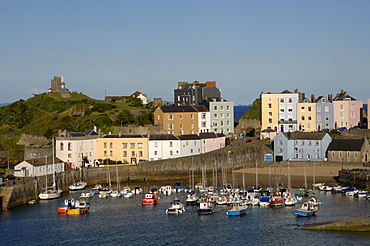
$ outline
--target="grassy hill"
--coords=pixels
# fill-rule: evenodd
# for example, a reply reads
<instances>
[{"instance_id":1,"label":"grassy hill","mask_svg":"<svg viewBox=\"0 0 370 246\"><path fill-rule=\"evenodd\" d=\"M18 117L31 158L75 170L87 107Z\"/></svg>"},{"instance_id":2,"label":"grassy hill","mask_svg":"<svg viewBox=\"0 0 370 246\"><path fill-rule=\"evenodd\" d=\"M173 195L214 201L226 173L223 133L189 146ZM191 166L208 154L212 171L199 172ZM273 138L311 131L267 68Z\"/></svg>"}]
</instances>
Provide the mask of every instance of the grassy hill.
<instances>
[{"instance_id":1,"label":"grassy hill","mask_svg":"<svg viewBox=\"0 0 370 246\"><path fill-rule=\"evenodd\" d=\"M20 138L23 133L28 134L50 137L56 136L59 129L70 131L79 131L83 132L96 126L104 131L110 131L115 132L115 126L123 126L129 124L143 125L152 123L152 114L154 109L144 107L141 103L141 99L130 97L124 97L117 99L113 102L93 99L83 94L71 94L71 98L63 98L58 94L48 94L44 93L25 100L20 100L9 105L0 107L0 151L5 149L16 148L15 144Z\"/></svg>"}]
</instances>

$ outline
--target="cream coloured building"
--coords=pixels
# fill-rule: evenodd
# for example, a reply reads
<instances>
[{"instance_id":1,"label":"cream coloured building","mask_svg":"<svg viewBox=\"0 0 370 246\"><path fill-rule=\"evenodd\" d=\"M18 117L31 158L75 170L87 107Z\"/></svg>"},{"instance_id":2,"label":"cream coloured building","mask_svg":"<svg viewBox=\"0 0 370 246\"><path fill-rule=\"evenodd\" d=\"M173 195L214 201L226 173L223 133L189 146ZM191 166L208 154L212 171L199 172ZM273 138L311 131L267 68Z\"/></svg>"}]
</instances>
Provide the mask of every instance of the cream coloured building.
<instances>
[{"instance_id":1,"label":"cream coloured building","mask_svg":"<svg viewBox=\"0 0 370 246\"><path fill-rule=\"evenodd\" d=\"M261 128L262 130L270 128L276 131L278 130L279 112L279 94L273 93L265 93L267 94L262 94L260 95L261 105Z\"/></svg>"},{"instance_id":2,"label":"cream coloured building","mask_svg":"<svg viewBox=\"0 0 370 246\"><path fill-rule=\"evenodd\" d=\"M148 149L149 143L148 145L149 140L147 135L140 135L142 134L134 135L123 135L120 134L116 135L107 135L101 138L98 138L96 143L97 153L97 159L101 159L104 160L109 159L113 161L120 161L124 163L136 164L142 161L148 161L149 159ZM104 164L103 162L99 164Z\"/></svg>"},{"instance_id":3,"label":"cream coloured building","mask_svg":"<svg viewBox=\"0 0 370 246\"><path fill-rule=\"evenodd\" d=\"M307 132L316 131L316 103L311 102L306 98L301 101L301 102L297 104L297 119L298 131L303 131Z\"/></svg>"}]
</instances>

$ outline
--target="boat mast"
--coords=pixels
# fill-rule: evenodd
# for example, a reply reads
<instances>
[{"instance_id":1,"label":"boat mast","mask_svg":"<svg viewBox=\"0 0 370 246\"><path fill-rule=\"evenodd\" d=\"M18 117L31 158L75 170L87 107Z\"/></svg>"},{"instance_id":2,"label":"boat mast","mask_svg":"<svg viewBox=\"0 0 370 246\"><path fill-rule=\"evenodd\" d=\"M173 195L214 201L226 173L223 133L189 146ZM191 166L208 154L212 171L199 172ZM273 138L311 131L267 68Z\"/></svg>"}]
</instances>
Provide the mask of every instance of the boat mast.
<instances>
[{"instance_id":1,"label":"boat mast","mask_svg":"<svg viewBox=\"0 0 370 246\"><path fill-rule=\"evenodd\" d=\"M53 186L57 187L56 186L55 179L55 156L54 152L55 154L54 150L55 146L54 145L54 138L52 138L52 157L53 173Z\"/></svg>"}]
</instances>

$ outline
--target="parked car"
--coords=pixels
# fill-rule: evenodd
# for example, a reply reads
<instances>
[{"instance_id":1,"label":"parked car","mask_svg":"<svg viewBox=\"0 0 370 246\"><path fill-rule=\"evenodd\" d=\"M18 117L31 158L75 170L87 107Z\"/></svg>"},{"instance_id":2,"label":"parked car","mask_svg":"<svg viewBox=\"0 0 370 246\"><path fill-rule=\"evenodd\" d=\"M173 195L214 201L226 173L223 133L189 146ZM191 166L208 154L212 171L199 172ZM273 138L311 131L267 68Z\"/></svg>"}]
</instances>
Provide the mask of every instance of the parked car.
<instances>
[{"instance_id":1,"label":"parked car","mask_svg":"<svg viewBox=\"0 0 370 246\"><path fill-rule=\"evenodd\" d=\"M19 178L13 175L7 175L5 178L5 180L19 180Z\"/></svg>"},{"instance_id":2,"label":"parked car","mask_svg":"<svg viewBox=\"0 0 370 246\"><path fill-rule=\"evenodd\" d=\"M247 143L249 143L253 141L251 139L247 139L246 142Z\"/></svg>"},{"instance_id":3,"label":"parked car","mask_svg":"<svg viewBox=\"0 0 370 246\"><path fill-rule=\"evenodd\" d=\"M346 127L342 127L337 129L339 131L346 131L348 129Z\"/></svg>"}]
</instances>

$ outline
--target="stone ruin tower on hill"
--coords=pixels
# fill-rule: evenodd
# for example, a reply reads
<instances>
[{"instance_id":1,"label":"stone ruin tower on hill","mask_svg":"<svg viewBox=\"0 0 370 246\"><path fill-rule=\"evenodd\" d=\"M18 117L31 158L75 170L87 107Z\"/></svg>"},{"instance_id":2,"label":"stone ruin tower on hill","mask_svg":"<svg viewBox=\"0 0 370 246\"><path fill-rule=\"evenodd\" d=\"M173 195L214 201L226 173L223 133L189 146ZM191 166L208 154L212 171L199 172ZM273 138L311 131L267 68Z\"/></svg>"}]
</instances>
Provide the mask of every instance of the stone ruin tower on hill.
<instances>
[{"instance_id":1,"label":"stone ruin tower on hill","mask_svg":"<svg viewBox=\"0 0 370 246\"><path fill-rule=\"evenodd\" d=\"M68 89L65 86L64 78L62 77L54 76L54 77L51 81L51 87L50 92L53 93L60 93L63 98L70 98L70 93Z\"/></svg>"}]
</instances>

